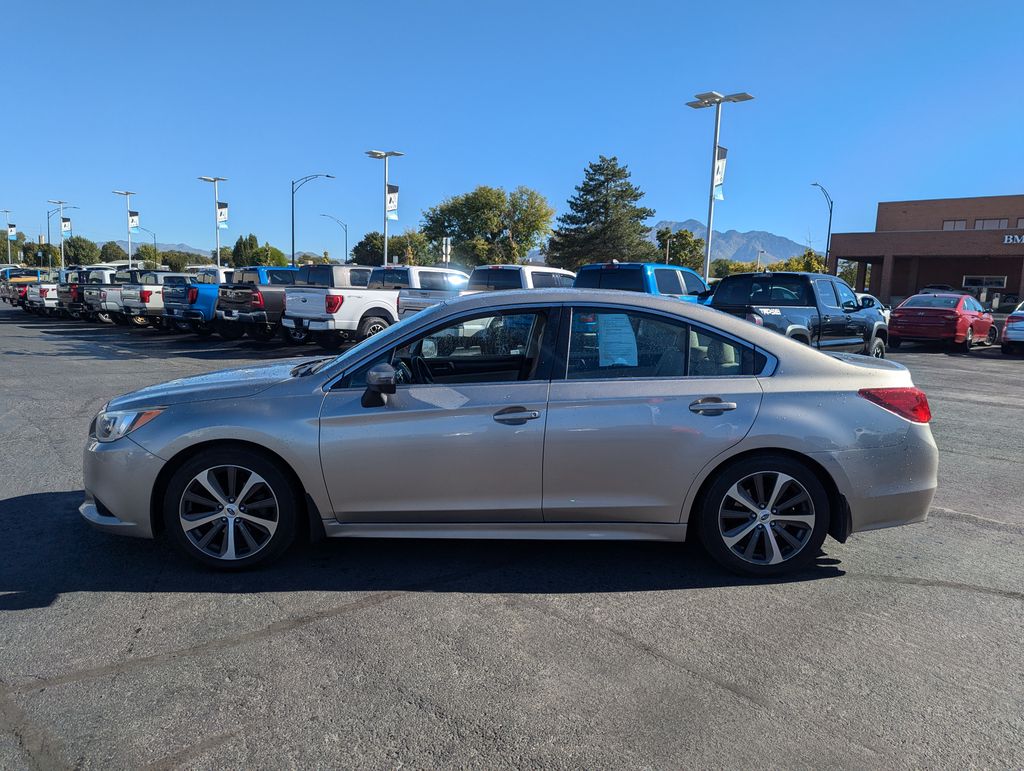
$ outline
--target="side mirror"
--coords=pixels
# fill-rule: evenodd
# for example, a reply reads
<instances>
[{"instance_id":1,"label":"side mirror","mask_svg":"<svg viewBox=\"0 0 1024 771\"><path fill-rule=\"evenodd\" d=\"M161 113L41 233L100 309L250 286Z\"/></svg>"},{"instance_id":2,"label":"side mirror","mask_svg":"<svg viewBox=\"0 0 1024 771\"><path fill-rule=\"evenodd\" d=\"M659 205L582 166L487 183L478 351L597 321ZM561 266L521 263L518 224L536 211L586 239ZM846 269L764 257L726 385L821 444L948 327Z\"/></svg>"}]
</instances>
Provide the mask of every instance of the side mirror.
<instances>
[{"instance_id":1,"label":"side mirror","mask_svg":"<svg viewBox=\"0 0 1024 771\"><path fill-rule=\"evenodd\" d=\"M860 309L864 306L857 303L853 301L847 301L843 302L843 309L847 311L855 311Z\"/></svg>"},{"instance_id":2,"label":"side mirror","mask_svg":"<svg viewBox=\"0 0 1024 771\"><path fill-rule=\"evenodd\" d=\"M991 305L986 305L984 306L983 307L983 311L986 313L990 313L990 315L993 311L993 310Z\"/></svg>"},{"instance_id":3,"label":"side mirror","mask_svg":"<svg viewBox=\"0 0 1024 771\"><path fill-rule=\"evenodd\" d=\"M364 407L380 407L385 405L384 395L396 393L397 373L392 365L385 363L381 363L374 366L367 371L366 380L367 386L360 403Z\"/></svg>"}]
</instances>

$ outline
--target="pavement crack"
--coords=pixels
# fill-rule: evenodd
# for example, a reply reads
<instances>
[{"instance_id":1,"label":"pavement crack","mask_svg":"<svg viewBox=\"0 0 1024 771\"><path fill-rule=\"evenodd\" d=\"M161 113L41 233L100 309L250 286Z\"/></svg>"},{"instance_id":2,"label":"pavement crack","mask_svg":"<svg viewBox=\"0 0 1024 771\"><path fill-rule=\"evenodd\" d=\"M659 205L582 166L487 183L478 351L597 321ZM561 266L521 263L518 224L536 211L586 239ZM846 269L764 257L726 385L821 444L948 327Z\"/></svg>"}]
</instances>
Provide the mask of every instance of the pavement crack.
<instances>
[{"instance_id":1,"label":"pavement crack","mask_svg":"<svg viewBox=\"0 0 1024 771\"><path fill-rule=\"evenodd\" d=\"M59 743L55 738L32 722L26 713L6 695L0 695L0 730L4 730L12 734L27 757L32 768L41 769L72 769L73 764L65 760L64 753Z\"/></svg>"},{"instance_id":2,"label":"pavement crack","mask_svg":"<svg viewBox=\"0 0 1024 771\"><path fill-rule=\"evenodd\" d=\"M984 517L951 509L933 506L929 512L929 517L933 517L960 520L998 531L1024 534L1024 527L1013 523Z\"/></svg>"},{"instance_id":3,"label":"pavement crack","mask_svg":"<svg viewBox=\"0 0 1024 771\"><path fill-rule=\"evenodd\" d=\"M906 576L899 576L875 574L857 574L847 572L847 578L852 579L894 584L959 590L1017 600L1024 600L1024 592L1010 590L935 579L930 579Z\"/></svg>"},{"instance_id":4,"label":"pavement crack","mask_svg":"<svg viewBox=\"0 0 1024 771\"><path fill-rule=\"evenodd\" d=\"M144 771L166 771L180 767L187 762L199 757L208 751L222 746L240 734L241 730L236 730L213 735L185 747L178 751L171 753L156 761L143 767Z\"/></svg>"}]
</instances>

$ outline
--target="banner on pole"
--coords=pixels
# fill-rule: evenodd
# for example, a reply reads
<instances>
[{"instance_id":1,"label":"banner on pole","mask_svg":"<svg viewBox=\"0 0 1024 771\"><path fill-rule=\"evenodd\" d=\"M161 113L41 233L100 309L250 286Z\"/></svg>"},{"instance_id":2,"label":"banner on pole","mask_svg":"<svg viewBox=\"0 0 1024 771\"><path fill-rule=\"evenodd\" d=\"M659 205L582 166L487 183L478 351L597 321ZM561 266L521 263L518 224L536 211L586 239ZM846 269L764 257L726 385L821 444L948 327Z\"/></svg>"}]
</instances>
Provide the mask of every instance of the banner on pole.
<instances>
[{"instance_id":1,"label":"banner on pole","mask_svg":"<svg viewBox=\"0 0 1024 771\"><path fill-rule=\"evenodd\" d=\"M716 152L716 156L714 180L714 184L717 188L724 184L726 166L727 148L718 145Z\"/></svg>"},{"instance_id":2,"label":"banner on pole","mask_svg":"<svg viewBox=\"0 0 1024 771\"><path fill-rule=\"evenodd\" d=\"M228 229L228 213L229 211L227 202L217 202L217 213L216 217L218 228L223 229Z\"/></svg>"},{"instance_id":3,"label":"banner on pole","mask_svg":"<svg viewBox=\"0 0 1024 771\"><path fill-rule=\"evenodd\" d=\"M8 224L8 240L13 241L17 241L17 232L15 224Z\"/></svg>"},{"instance_id":4,"label":"banner on pole","mask_svg":"<svg viewBox=\"0 0 1024 771\"><path fill-rule=\"evenodd\" d=\"M131 233L139 233L139 211L128 211L128 226Z\"/></svg>"},{"instance_id":5,"label":"banner on pole","mask_svg":"<svg viewBox=\"0 0 1024 771\"><path fill-rule=\"evenodd\" d=\"M70 218L65 217L61 219L61 231L63 235L65 233L70 234L72 231L72 222Z\"/></svg>"},{"instance_id":6,"label":"banner on pole","mask_svg":"<svg viewBox=\"0 0 1024 771\"><path fill-rule=\"evenodd\" d=\"M387 219L392 220L398 220L398 206L399 186L387 184L386 207Z\"/></svg>"}]
</instances>

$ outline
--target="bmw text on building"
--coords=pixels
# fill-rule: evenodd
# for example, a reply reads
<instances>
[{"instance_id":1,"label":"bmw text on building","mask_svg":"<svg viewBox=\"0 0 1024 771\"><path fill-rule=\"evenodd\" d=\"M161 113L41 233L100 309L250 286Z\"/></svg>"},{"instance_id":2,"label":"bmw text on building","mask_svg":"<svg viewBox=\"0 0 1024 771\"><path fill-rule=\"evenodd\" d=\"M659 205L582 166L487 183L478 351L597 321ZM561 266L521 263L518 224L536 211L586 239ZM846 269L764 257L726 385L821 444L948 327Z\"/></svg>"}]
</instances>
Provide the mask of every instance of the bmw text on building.
<instances>
[{"instance_id":1,"label":"bmw text on building","mask_svg":"<svg viewBox=\"0 0 1024 771\"><path fill-rule=\"evenodd\" d=\"M942 284L977 295L1024 297L1024 195L1013 195L878 203L875 232L832 234L829 269L834 273L839 259L858 262L857 289L875 294L885 301L903 298L930 284ZM866 273L870 277L865 288Z\"/></svg>"}]
</instances>

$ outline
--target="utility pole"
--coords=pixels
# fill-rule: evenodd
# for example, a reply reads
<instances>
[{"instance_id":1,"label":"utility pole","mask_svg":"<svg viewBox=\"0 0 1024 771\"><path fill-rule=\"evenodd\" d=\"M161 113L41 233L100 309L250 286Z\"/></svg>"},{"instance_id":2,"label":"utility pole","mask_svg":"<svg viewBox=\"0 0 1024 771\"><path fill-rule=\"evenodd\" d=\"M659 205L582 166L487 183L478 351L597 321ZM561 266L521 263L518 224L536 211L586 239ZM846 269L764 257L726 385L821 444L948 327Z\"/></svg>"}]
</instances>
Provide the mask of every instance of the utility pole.
<instances>
[{"instance_id":1,"label":"utility pole","mask_svg":"<svg viewBox=\"0 0 1024 771\"><path fill-rule=\"evenodd\" d=\"M60 269L63 270L64 266L64 227L63 208L68 202L61 200L49 200L47 202L58 206L58 210L60 213Z\"/></svg>"},{"instance_id":2,"label":"utility pole","mask_svg":"<svg viewBox=\"0 0 1024 771\"><path fill-rule=\"evenodd\" d=\"M383 266L386 267L388 263L388 166L389 158L403 156L404 153L397 151L386 151L373 150L365 152L367 156L376 159L383 159L384 163L384 188L383 192L384 196L383 242Z\"/></svg>"},{"instance_id":3,"label":"utility pole","mask_svg":"<svg viewBox=\"0 0 1024 771\"><path fill-rule=\"evenodd\" d=\"M118 191L116 190L112 193L124 196L126 204L126 218L127 240L128 270L132 270L132 253L131 230L131 220L130 197L136 193L129 191Z\"/></svg>"},{"instance_id":4,"label":"utility pole","mask_svg":"<svg viewBox=\"0 0 1024 771\"><path fill-rule=\"evenodd\" d=\"M5 236L7 240L7 263L11 265L11 255L10 242L11 242L9 230L10 230L10 222L9 220L10 210L4 209L3 212L5 214L5 218L7 229Z\"/></svg>"}]
</instances>

